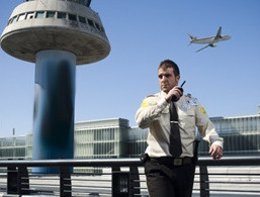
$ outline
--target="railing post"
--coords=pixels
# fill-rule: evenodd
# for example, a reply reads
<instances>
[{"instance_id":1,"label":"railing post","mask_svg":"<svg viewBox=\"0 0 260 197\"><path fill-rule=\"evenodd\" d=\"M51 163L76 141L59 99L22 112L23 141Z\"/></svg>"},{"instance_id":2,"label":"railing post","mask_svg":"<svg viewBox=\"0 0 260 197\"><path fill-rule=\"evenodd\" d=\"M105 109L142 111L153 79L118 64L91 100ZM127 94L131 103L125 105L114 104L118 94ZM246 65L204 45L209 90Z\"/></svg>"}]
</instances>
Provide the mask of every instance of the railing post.
<instances>
[{"instance_id":1,"label":"railing post","mask_svg":"<svg viewBox=\"0 0 260 197\"><path fill-rule=\"evenodd\" d=\"M19 166L18 169L17 181L18 193L19 195L28 194L30 193L29 186L29 180L28 171L26 166Z\"/></svg>"},{"instance_id":2,"label":"railing post","mask_svg":"<svg viewBox=\"0 0 260 197\"><path fill-rule=\"evenodd\" d=\"M131 197L130 194L129 190L130 184L129 185L130 179L130 173L128 172L124 172L120 171L120 166L119 168L115 167L112 167L112 197Z\"/></svg>"},{"instance_id":3,"label":"railing post","mask_svg":"<svg viewBox=\"0 0 260 197\"><path fill-rule=\"evenodd\" d=\"M136 193L137 195L140 194L140 180L139 176L138 167L134 166L136 167L130 167L130 177L129 188L128 186L129 190L129 196L135 196Z\"/></svg>"},{"instance_id":4,"label":"railing post","mask_svg":"<svg viewBox=\"0 0 260 197\"><path fill-rule=\"evenodd\" d=\"M208 173L207 166L201 165L199 166L200 170L200 197L209 197L209 182Z\"/></svg>"},{"instance_id":5,"label":"railing post","mask_svg":"<svg viewBox=\"0 0 260 197\"><path fill-rule=\"evenodd\" d=\"M71 171L70 173L71 168L66 166L60 166L60 197L72 197L72 193L71 180Z\"/></svg>"},{"instance_id":6,"label":"railing post","mask_svg":"<svg viewBox=\"0 0 260 197\"><path fill-rule=\"evenodd\" d=\"M16 167L14 166L8 166L7 169L7 194L17 194L18 190L17 192L17 172L18 174Z\"/></svg>"}]
</instances>

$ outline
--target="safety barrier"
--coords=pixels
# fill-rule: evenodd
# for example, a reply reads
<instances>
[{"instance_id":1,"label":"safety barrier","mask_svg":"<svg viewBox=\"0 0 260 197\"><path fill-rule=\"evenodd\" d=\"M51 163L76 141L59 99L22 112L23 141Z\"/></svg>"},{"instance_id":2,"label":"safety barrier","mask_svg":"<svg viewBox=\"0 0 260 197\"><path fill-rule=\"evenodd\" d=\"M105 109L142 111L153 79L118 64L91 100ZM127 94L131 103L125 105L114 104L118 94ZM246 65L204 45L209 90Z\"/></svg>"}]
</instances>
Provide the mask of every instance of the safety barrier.
<instances>
[{"instance_id":1,"label":"safety barrier","mask_svg":"<svg viewBox=\"0 0 260 197\"><path fill-rule=\"evenodd\" d=\"M127 197L138 196L143 197L148 196L143 166L138 158L120 158L116 159L98 159L76 160L16 160L0 161L0 194L6 194L3 196L59 196L63 197L80 196L100 196ZM208 197L217 194L222 194L222 196L236 196L243 194L242 196L260 196L260 157L225 157L221 160L213 160L210 158L199 158L194 179L194 183L193 196ZM56 174L37 174L32 171L33 167L53 167L58 169Z\"/></svg>"}]
</instances>

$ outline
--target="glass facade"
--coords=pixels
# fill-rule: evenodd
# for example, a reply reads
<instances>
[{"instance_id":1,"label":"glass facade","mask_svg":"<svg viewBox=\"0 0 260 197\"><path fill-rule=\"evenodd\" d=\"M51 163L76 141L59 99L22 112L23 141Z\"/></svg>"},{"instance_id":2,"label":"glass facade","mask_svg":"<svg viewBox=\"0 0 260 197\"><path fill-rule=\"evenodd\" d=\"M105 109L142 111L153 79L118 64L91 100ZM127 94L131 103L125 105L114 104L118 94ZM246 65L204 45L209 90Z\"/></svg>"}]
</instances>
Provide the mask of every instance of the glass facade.
<instances>
[{"instance_id":1,"label":"glass facade","mask_svg":"<svg viewBox=\"0 0 260 197\"><path fill-rule=\"evenodd\" d=\"M75 154L75 158L79 159L88 158L113 158L126 157L127 153L123 143L127 140L127 135L130 129L129 125L128 120L119 118L117 119L111 119L92 121L81 122L75 124Z\"/></svg>"},{"instance_id":2,"label":"glass facade","mask_svg":"<svg viewBox=\"0 0 260 197\"><path fill-rule=\"evenodd\" d=\"M224 138L224 152L225 156L246 155L260 155L260 114L255 115L244 116L232 117L215 117L211 119L215 126L220 136ZM199 148L199 155L208 155L208 144L201 140Z\"/></svg>"},{"instance_id":3,"label":"glass facade","mask_svg":"<svg viewBox=\"0 0 260 197\"><path fill-rule=\"evenodd\" d=\"M147 145L146 140L148 132L148 129L141 129L137 127L130 128L128 119L117 118L112 119L108 119L88 121L79 122L75 124L75 133L74 137L75 141L74 154L74 159L101 158L139 157L144 152ZM260 154L260 114L255 115L232 117L215 117L211 118L218 132L224 139L224 152L225 156L250 155L256 156ZM32 159L32 134L22 136L4 137L0 138L0 160L15 159ZM201 141L199 147L199 156L208 156L208 144L202 140Z\"/></svg>"},{"instance_id":4,"label":"glass facade","mask_svg":"<svg viewBox=\"0 0 260 197\"><path fill-rule=\"evenodd\" d=\"M131 157L140 157L141 154L144 153L145 150L147 146L146 140L148 133L148 129L141 129L137 127L133 128L132 127L130 133L129 131L128 140L128 155Z\"/></svg>"},{"instance_id":5,"label":"glass facade","mask_svg":"<svg viewBox=\"0 0 260 197\"><path fill-rule=\"evenodd\" d=\"M24 136L20 136L18 137L12 137L4 138L0 138L0 158L1 160L18 159L24 159L26 154L26 137Z\"/></svg>"}]
</instances>

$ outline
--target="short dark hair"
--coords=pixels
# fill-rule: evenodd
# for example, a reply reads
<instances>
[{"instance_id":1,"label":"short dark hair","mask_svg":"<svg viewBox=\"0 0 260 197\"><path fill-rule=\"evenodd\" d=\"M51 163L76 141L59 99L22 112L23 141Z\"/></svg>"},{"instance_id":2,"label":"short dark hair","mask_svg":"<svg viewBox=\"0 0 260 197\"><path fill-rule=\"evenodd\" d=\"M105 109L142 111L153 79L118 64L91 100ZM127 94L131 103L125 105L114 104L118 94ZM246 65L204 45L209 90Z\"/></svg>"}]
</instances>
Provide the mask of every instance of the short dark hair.
<instances>
[{"instance_id":1,"label":"short dark hair","mask_svg":"<svg viewBox=\"0 0 260 197\"><path fill-rule=\"evenodd\" d=\"M180 71L178 65L173 61L169 59L165 59L167 60L162 60L164 61L160 62L158 69L163 68L161 67L169 68L173 68L173 73L174 71L175 76L179 76L180 75Z\"/></svg>"}]
</instances>

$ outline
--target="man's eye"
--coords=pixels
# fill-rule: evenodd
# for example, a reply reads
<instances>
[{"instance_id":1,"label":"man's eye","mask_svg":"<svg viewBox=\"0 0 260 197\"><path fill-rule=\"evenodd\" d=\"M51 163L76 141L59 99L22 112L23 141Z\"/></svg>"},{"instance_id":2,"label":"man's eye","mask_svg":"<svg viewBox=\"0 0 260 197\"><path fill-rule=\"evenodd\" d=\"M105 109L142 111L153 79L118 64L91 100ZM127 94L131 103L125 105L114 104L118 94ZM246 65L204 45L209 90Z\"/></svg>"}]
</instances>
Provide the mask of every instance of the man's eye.
<instances>
[{"instance_id":1,"label":"man's eye","mask_svg":"<svg viewBox=\"0 0 260 197\"><path fill-rule=\"evenodd\" d=\"M168 78L172 75L170 74L161 74L157 76L161 79L163 78L163 76L167 78Z\"/></svg>"}]
</instances>

